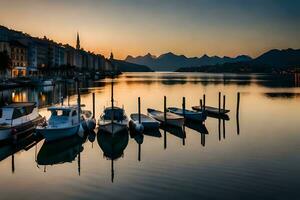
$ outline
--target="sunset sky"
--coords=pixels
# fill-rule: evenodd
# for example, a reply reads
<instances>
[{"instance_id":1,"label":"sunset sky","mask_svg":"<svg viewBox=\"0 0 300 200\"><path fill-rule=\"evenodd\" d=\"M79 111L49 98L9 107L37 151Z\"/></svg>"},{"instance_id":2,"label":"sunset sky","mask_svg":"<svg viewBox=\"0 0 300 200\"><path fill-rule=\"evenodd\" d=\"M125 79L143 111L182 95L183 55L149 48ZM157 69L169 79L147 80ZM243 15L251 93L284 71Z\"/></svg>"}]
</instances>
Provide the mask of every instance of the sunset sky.
<instances>
[{"instance_id":1,"label":"sunset sky","mask_svg":"<svg viewBox=\"0 0 300 200\"><path fill-rule=\"evenodd\" d=\"M0 24L10 28L23 31L35 36L41 37L45 35L49 38L64 43L68 43L75 46L77 30L80 34L81 44L85 49L103 54L107 57L112 50L117 58L123 59L128 55L144 55L148 53L159 55L170 51L179 54L184 54L188 56L202 56L203 54L223 56L235 56L241 54L247 54L254 57L272 48L300 48L300 1L293 0L179 0L48 0L0 0Z\"/></svg>"}]
</instances>

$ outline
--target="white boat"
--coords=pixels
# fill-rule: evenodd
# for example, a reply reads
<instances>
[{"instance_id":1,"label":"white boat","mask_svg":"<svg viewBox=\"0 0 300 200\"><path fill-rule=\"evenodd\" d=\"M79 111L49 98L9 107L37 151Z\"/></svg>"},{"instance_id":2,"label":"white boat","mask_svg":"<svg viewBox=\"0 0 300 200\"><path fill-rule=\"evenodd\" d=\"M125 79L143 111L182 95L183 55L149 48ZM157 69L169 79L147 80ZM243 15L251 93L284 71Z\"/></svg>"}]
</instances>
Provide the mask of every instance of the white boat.
<instances>
[{"instance_id":1,"label":"white boat","mask_svg":"<svg viewBox=\"0 0 300 200\"><path fill-rule=\"evenodd\" d=\"M35 102L26 102L24 103L14 103L0 108L0 141L7 140L27 132L32 131L36 128L36 126L44 120L44 118L38 113L38 109Z\"/></svg>"},{"instance_id":2,"label":"white boat","mask_svg":"<svg viewBox=\"0 0 300 200\"><path fill-rule=\"evenodd\" d=\"M36 130L39 133L43 135L46 141L51 141L72 136L78 133L81 123L80 117L78 117L78 107L76 106L57 106L55 107L51 107L47 109L51 112L51 115L48 121L43 125L37 127Z\"/></svg>"},{"instance_id":3,"label":"white boat","mask_svg":"<svg viewBox=\"0 0 300 200\"><path fill-rule=\"evenodd\" d=\"M99 131L105 132L114 135L118 133L126 130L127 131L129 120L125 112L124 108L122 108L114 106L114 101L113 94L114 96L113 89L113 79L112 77L111 86L111 107L104 108L103 114L100 117L99 122L98 120L99 127Z\"/></svg>"},{"instance_id":4,"label":"white boat","mask_svg":"<svg viewBox=\"0 0 300 200\"><path fill-rule=\"evenodd\" d=\"M102 131L110 133L114 135L115 134L122 131L127 130L127 128L129 121L127 116L123 108L115 107L107 107L109 108L105 108L103 113L100 117L99 121L98 122L99 126L99 130Z\"/></svg>"},{"instance_id":5,"label":"white boat","mask_svg":"<svg viewBox=\"0 0 300 200\"><path fill-rule=\"evenodd\" d=\"M184 110L179 108L173 107L169 107L168 110L169 112L182 116L184 116L187 120L198 121L202 122L206 120L207 117L205 113L200 111L198 112L193 111L189 110Z\"/></svg>"},{"instance_id":6,"label":"white boat","mask_svg":"<svg viewBox=\"0 0 300 200\"><path fill-rule=\"evenodd\" d=\"M133 113L135 114L131 114L130 117L131 119L130 124L133 124L130 126L132 126L136 129L135 127L137 127L141 124L142 125L144 130L147 130L158 129L160 125L160 122L156 120L149 116L142 114L140 114L141 119L141 123L139 123L139 114L137 113Z\"/></svg>"},{"instance_id":7,"label":"white boat","mask_svg":"<svg viewBox=\"0 0 300 200\"><path fill-rule=\"evenodd\" d=\"M168 125L179 127L182 127L184 123L184 118L181 116L170 112L166 112L166 122L165 121L165 119L164 112L159 111L154 109L148 109L148 112L151 117L157 120L162 123L165 123Z\"/></svg>"}]
</instances>

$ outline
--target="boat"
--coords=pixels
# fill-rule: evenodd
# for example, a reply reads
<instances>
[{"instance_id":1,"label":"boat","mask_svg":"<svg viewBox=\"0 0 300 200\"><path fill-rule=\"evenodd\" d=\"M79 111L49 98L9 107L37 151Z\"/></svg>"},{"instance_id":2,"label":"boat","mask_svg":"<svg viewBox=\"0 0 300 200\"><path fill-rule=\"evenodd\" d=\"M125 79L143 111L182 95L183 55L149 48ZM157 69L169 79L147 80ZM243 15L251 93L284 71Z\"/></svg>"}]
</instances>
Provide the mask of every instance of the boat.
<instances>
[{"instance_id":1,"label":"boat","mask_svg":"<svg viewBox=\"0 0 300 200\"><path fill-rule=\"evenodd\" d=\"M127 130L127 128L129 121L127 116L123 108L115 107L107 107L109 108L105 108L103 113L100 117L98 124L99 124L99 130L106 132L107 132L114 135L115 134L122 131Z\"/></svg>"},{"instance_id":2,"label":"boat","mask_svg":"<svg viewBox=\"0 0 300 200\"><path fill-rule=\"evenodd\" d=\"M151 117L144 114L140 114L140 118L141 122L139 122L139 114L137 113L135 113L130 115L131 120L130 121L131 126L133 126L136 130L140 123L143 127L143 130L148 130L159 129L160 123L160 122L156 120Z\"/></svg>"},{"instance_id":3,"label":"boat","mask_svg":"<svg viewBox=\"0 0 300 200\"><path fill-rule=\"evenodd\" d=\"M51 113L49 120L45 123L41 125L36 128L37 133L39 133L43 135L46 141L51 141L60 139L72 136L78 133L81 123L80 116L78 116L78 107L76 106L55 106L53 107L49 107L48 109Z\"/></svg>"},{"instance_id":4,"label":"boat","mask_svg":"<svg viewBox=\"0 0 300 200\"><path fill-rule=\"evenodd\" d=\"M128 126L129 120L127 116L123 107L122 108L115 106L114 107L114 103L113 94L114 96L113 89L113 79L112 77L111 86L111 107L104 108L103 114L100 117L99 122L98 120L99 127L99 131L101 131L109 133L113 135L114 135L119 132L126 131Z\"/></svg>"},{"instance_id":5,"label":"boat","mask_svg":"<svg viewBox=\"0 0 300 200\"><path fill-rule=\"evenodd\" d=\"M168 125L174 126L177 127L182 127L184 123L184 118L181 116L170 112L166 112L166 122L165 121L164 112L159 111L154 109L148 109L148 112L151 117L162 123L166 123Z\"/></svg>"},{"instance_id":6,"label":"boat","mask_svg":"<svg viewBox=\"0 0 300 200\"><path fill-rule=\"evenodd\" d=\"M13 103L4 107L0 108L0 141L8 140L14 138L18 137L18 136L28 132L32 131L36 128L38 124L42 122L45 119L40 115L39 115L37 106L35 102L22 102L20 103Z\"/></svg>"},{"instance_id":7,"label":"boat","mask_svg":"<svg viewBox=\"0 0 300 200\"><path fill-rule=\"evenodd\" d=\"M184 110L179 108L173 107L169 107L168 110L169 112L182 116L184 116L185 119L194 121L198 121L202 122L206 120L207 117L205 113L201 111L196 112L194 111L188 110Z\"/></svg>"},{"instance_id":8,"label":"boat","mask_svg":"<svg viewBox=\"0 0 300 200\"><path fill-rule=\"evenodd\" d=\"M220 108L222 109L218 110L220 109L215 107L209 106L205 106L205 110L204 108L205 112L209 115L210 114L221 115L219 114L224 115L230 112L230 110ZM198 111L203 111L203 108L200 106L193 106L192 109Z\"/></svg>"}]
</instances>

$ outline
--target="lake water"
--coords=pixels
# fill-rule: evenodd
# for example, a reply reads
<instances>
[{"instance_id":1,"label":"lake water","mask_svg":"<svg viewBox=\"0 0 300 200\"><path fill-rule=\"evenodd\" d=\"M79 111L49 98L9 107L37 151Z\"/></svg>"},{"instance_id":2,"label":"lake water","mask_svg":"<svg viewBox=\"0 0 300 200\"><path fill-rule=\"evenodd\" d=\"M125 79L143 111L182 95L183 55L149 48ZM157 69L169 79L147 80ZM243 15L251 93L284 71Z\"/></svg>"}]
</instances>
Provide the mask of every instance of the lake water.
<instances>
[{"instance_id":1,"label":"lake water","mask_svg":"<svg viewBox=\"0 0 300 200\"><path fill-rule=\"evenodd\" d=\"M195 199L300 199L300 89L298 83L291 77L271 77L263 75L250 75L187 73L127 73L114 80L114 97L118 105L124 107L128 115L137 111L137 97L141 97L142 112L146 113L147 108L163 109L163 97L167 95L167 106L182 107L182 97L186 97L186 107L190 109L193 105L199 105L200 98L205 94L207 105L218 106L218 92L226 96L226 108L231 110L229 114L230 120L224 121L208 117L204 124L209 134L200 133L185 126L186 138L171 131L145 135L141 138L131 138L130 134L125 134L117 138L90 135L86 138L74 137L51 144L44 144L44 140L39 141L35 146L30 137L23 141L17 148L7 144L0 145L0 199ZM67 90L63 84L56 87L53 95L53 87L34 89L18 89L0 92L2 101L39 101L41 115L49 117L46 107L52 104L54 98L57 102L59 95ZM104 107L110 105L111 85L109 78L95 82L89 81L82 83L81 102L92 111L92 92L96 92L96 116L99 117ZM100 148L112 142L115 146L114 159L109 158L106 148ZM239 117L236 118L237 92L241 93ZM76 103L76 95L71 95L69 102ZM70 94L74 94L74 87L67 85Z\"/></svg>"}]
</instances>

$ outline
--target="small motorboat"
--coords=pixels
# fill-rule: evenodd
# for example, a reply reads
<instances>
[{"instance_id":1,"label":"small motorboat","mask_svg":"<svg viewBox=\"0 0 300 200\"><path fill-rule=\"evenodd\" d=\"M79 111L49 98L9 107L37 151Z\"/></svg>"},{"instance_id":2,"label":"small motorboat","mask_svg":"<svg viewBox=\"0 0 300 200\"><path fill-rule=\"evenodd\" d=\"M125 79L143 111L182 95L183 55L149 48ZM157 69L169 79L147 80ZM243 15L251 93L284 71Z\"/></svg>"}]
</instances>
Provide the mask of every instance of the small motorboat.
<instances>
[{"instance_id":1,"label":"small motorboat","mask_svg":"<svg viewBox=\"0 0 300 200\"><path fill-rule=\"evenodd\" d=\"M115 134L122 131L127 130L128 125L129 121L127 116L123 108L115 107L107 107L109 108L105 108L103 113L100 117L98 124L99 124L99 130L102 131L110 133L114 135Z\"/></svg>"},{"instance_id":2,"label":"small motorboat","mask_svg":"<svg viewBox=\"0 0 300 200\"><path fill-rule=\"evenodd\" d=\"M38 113L38 109L35 102L26 102L24 103L14 103L0 108L0 141L7 140L17 136L34 130L38 124L42 122L45 119Z\"/></svg>"},{"instance_id":3,"label":"small motorboat","mask_svg":"<svg viewBox=\"0 0 300 200\"><path fill-rule=\"evenodd\" d=\"M134 128L139 130L141 128L138 128L140 124L143 126L143 130L148 130L159 129L160 123L160 122L156 120L149 116L142 114L140 114L140 118L141 122L142 123L139 123L139 114L137 113L135 113L130 115L131 120L130 122L130 126L133 126Z\"/></svg>"},{"instance_id":4,"label":"small motorboat","mask_svg":"<svg viewBox=\"0 0 300 200\"><path fill-rule=\"evenodd\" d=\"M127 116L123 107L122 108L115 106L114 105L114 100L113 95L114 97L113 86L113 79L112 77L111 84L111 107L104 108L104 111L100 118L98 122L99 126L99 131L109 133L113 135L123 131L128 131L127 128L128 126L129 120Z\"/></svg>"},{"instance_id":5,"label":"small motorboat","mask_svg":"<svg viewBox=\"0 0 300 200\"><path fill-rule=\"evenodd\" d=\"M47 109L51 112L51 115L48 121L42 125L38 126L36 129L37 133L39 133L43 135L46 140L47 141L51 141L60 139L72 136L78 133L81 123L80 117L78 113L78 107L76 106L58 106L54 107L51 107Z\"/></svg>"},{"instance_id":6,"label":"small motorboat","mask_svg":"<svg viewBox=\"0 0 300 200\"><path fill-rule=\"evenodd\" d=\"M182 127L184 123L184 118L181 116L170 112L166 112L166 122L165 121L164 112L159 111L154 109L148 109L148 112L151 117L162 123L166 123L168 125L174 126L177 127Z\"/></svg>"},{"instance_id":7,"label":"small motorboat","mask_svg":"<svg viewBox=\"0 0 300 200\"><path fill-rule=\"evenodd\" d=\"M185 110L178 108L173 107L169 107L168 110L169 112L182 116L186 117L185 118L185 119L194 121L198 121L202 122L206 120L207 117L205 113L201 111L196 112L194 111L189 110Z\"/></svg>"}]
</instances>

